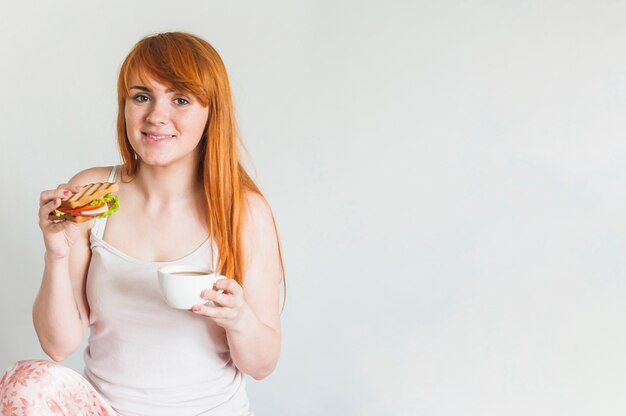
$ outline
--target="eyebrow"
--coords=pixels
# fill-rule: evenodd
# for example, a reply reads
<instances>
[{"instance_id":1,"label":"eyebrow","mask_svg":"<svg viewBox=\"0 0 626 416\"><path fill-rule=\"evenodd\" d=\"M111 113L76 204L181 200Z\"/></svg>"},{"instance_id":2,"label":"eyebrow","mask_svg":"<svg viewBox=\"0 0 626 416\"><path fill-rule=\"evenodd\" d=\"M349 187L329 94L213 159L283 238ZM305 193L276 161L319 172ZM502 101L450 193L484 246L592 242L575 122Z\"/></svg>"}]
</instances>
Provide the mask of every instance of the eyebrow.
<instances>
[{"instance_id":1,"label":"eyebrow","mask_svg":"<svg viewBox=\"0 0 626 416\"><path fill-rule=\"evenodd\" d=\"M147 92L151 92L152 91L148 88L144 86L136 85L137 86L132 86L128 89L135 89ZM166 93L172 93L177 92L171 88L166 90Z\"/></svg>"}]
</instances>

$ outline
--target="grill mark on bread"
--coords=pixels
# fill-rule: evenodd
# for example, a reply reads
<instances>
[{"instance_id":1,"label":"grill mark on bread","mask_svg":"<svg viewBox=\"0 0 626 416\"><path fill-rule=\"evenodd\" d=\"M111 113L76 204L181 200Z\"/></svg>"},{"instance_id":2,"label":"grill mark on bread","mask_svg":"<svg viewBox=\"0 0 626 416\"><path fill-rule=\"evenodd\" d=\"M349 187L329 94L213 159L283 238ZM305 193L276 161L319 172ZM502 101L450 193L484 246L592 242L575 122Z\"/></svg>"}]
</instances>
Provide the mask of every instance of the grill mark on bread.
<instances>
[{"instance_id":1,"label":"grill mark on bread","mask_svg":"<svg viewBox=\"0 0 626 416\"><path fill-rule=\"evenodd\" d=\"M102 186L104 184L100 183L95 183L97 184L91 184L85 193L85 196L90 196L97 192Z\"/></svg>"},{"instance_id":2,"label":"grill mark on bread","mask_svg":"<svg viewBox=\"0 0 626 416\"><path fill-rule=\"evenodd\" d=\"M83 197L83 196L91 186L92 184L88 185L86 185L77 193L72 196L69 200L71 202L77 201L78 200Z\"/></svg>"},{"instance_id":3,"label":"grill mark on bread","mask_svg":"<svg viewBox=\"0 0 626 416\"><path fill-rule=\"evenodd\" d=\"M117 191L118 187L116 183L104 182L100 182L96 183L93 183L86 185L77 193L73 195L68 199L62 202L62 206L66 207L75 208L86 204L91 200L100 198L109 193Z\"/></svg>"},{"instance_id":4,"label":"grill mark on bread","mask_svg":"<svg viewBox=\"0 0 626 416\"><path fill-rule=\"evenodd\" d=\"M87 205L90 201L104 197L107 194L116 192L119 188L117 183L105 182L98 182L85 185L77 193L72 195L69 199L62 200L61 207L73 209ZM93 219L93 216L89 216L65 214L60 216L55 216L53 212L49 214L48 218L53 221L64 220L80 223ZM111 207L111 202L106 205Z\"/></svg>"}]
</instances>

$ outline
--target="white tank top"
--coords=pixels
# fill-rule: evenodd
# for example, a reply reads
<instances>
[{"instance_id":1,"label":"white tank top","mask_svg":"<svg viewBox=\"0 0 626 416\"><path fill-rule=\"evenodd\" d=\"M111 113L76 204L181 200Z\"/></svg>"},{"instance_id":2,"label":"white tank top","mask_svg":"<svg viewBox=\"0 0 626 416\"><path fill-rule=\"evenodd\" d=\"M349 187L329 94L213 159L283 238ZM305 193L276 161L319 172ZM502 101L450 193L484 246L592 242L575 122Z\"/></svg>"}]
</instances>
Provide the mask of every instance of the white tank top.
<instances>
[{"instance_id":1,"label":"white tank top","mask_svg":"<svg viewBox=\"0 0 626 416\"><path fill-rule=\"evenodd\" d=\"M90 234L92 255L86 283L87 298L90 308L90 334L84 355L85 365L84 375L121 415L166 416L176 415L251 416L243 375L232 362L224 330L207 319L190 312L171 308L164 301L158 289L157 269L163 265L188 264L211 269L211 249L209 240L183 258L168 262L145 262L125 254L103 240L106 223L105 219L96 219ZM108 181L114 182L120 169L117 165L112 171Z\"/></svg>"}]
</instances>

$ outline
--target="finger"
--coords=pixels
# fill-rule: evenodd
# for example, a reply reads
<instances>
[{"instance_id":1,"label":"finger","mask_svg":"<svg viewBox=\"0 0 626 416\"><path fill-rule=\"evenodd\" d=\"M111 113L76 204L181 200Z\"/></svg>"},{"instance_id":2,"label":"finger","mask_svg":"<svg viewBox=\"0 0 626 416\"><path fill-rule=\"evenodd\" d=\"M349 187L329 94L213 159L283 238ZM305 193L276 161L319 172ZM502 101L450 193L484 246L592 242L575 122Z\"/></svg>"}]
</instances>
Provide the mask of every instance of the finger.
<instances>
[{"instance_id":1,"label":"finger","mask_svg":"<svg viewBox=\"0 0 626 416\"><path fill-rule=\"evenodd\" d=\"M201 293L201 297L206 300L212 301L219 306L231 308L237 306L238 304L237 300L235 296L224 293L219 293L214 290L205 290Z\"/></svg>"},{"instance_id":2,"label":"finger","mask_svg":"<svg viewBox=\"0 0 626 416\"><path fill-rule=\"evenodd\" d=\"M79 191L84 187L80 185L75 185L71 186L68 184L61 184L56 188L59 189L66 189L71 191L75 193Z\"/></svg>"},{"instance_id":3,"label":"finger","mask_svg":"<svg viewBox=\"0 0 626 416\"><path fill-rule=\"evenodd\" d=\"M223 319L227 317L227 309L214 306L204 305L194 305L191 310L194 314L202 315L214 319Z\"/></svg>"},{"instance_id":4,"label":"finger","mask_svg":"<svg viewBox=\"0 0 626 416\"><path fill-rule=\"evenodd\" d=\"M220 279L215 282L213 286L214 290L222 290L226 292L234 295L238 295L243 292L241 287L235 280L231 279Z\"/></svg>"},{"instance_id":5,"label":"finger","mask_svg":"<svg viewBox=\"0 0 626 416\"><path fill-rule=\"evenodd\" d=\"M55 198L41 206L38 213L39 217L40 223L49 221L48 220L48 215L61 205L61 199L59 198Z\"/></svg>"},{"instance_id":6,"label":"finger","mask_svg":"<svg viewBox=\"0 0 626 416\"><path fill-rule=\"evenodd\" d=\"M55 198L46 203L46 204L42 205L39 210L39 214L41 218L47 218L47 215L55 210L55 209L61 205L61 199L59 198Z\"/></svg>"},{"instance_id":7,"label":"finger","mask_svg":"<svg viewBox=\"0 0 626 416\"><path fill-rule=\"evenodd\" d=\"M53 190L48 190L41 192L40 197L40 207L48 203L52 200L56 198L63 199L67 199L72 195L72 191L68 189L63 188L59 189Z\"/></svg>"}]
</instances>

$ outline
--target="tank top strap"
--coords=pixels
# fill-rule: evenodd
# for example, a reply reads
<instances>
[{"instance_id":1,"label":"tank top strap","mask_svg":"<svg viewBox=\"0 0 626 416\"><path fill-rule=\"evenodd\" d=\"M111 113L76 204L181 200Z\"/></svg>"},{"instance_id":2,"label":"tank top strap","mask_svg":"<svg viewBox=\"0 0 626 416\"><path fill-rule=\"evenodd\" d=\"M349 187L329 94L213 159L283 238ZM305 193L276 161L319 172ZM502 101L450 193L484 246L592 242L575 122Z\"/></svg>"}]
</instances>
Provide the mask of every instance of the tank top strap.
<instances>
[{"instance_id":1,"label":"tank top strap","mask_svg":"<svg viewBox=\"0 0 626 416\"><path fill-rule=\"evenodd\" d=\"M103 239L103 237L108 217L103 218L96 218L94 226L92 231L98 238ZM112 169L107 181L110 182L115 182L118 175L120 169L120 165L115 165Z\"/></svg>"},{"instance_id":2,"label":"tank top strap","mask_svg":"<svg viewBox=\"0 0 626 416\"><path fill-rule=\"evenodd\" d=\"M109 177L107 181L110 182L115 182L117 178L119 171L121 167L120 165L114 165L110 173Z\"/></svg>"}]
</instances>

